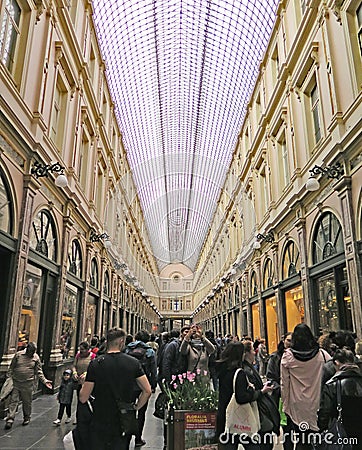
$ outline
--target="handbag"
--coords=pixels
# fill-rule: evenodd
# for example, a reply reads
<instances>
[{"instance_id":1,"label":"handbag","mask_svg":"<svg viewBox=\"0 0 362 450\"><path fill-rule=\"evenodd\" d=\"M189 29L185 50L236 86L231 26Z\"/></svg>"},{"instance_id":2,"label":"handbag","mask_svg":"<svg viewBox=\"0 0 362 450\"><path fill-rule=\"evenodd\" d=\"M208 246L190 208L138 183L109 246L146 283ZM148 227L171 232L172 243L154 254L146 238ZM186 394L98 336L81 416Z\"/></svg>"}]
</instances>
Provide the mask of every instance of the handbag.
<instances>
[{"instance_id":1,"label":"handbag","mask_svg":"<svg viewBox=\"0 0 362 450\"><path fill-rule=\"evenodd\" d=\"M237 369L234 375L233 382L233 393L229 403L226 409L226 427L225 432L231 434L237 434L241 435L252 436L260 430L260 420L257 402L256 401L243 404L238 404L235 395L235 389L237 374L241 369ZM246 377L247 381L250 385L248 378Z\"/></svg>"},{"instance_id":2,"label":"handbag","mask_svg":"<svg viewBox=\"0 0 362 450\"><path fill-rule=\"evenodd\" d=\"M261 426L260 431L263 432L273 432L279 436L280 432L280 416L278 408L271 396L267 394L262 394L257 401L259 412Z\"/></svg>"},{"instance_id":3,"label":"handbag","mask_svg":"<svg viewBox=\"0 0 362 450\"><path fill-rule=\"evenodd\" d=\"M8 396L9 397L12 392L13 388L13 379L10 377L8 377L5 381L1 389L0 394L0 402L5 400Z\"/></svg>"},{"instance_id":4,"label":"handbag","mask_svg":"<svg viewBox=\"0 0 362 450\"><path fill-rule=\"evenodd\" d=\"M352 445L348 443L349 441L348 436L343 425L342 418L341 390L341 381L337 380L336 388L337 392L337 418L333 418L330 423L327 431L321 435L321 444L317 446L318 450L352 450Z\"/></svg>"},{"instance_id":5,"label":"handbag","mask_svg":"<svg viewBox=\"0 0 362 450\"><path fill-rule=\"evenodd\" d=\"M164 419L165 417L165 411L167 408L167 397L165 393L164 392L160 392L157 397L155 401L155 409L153 413L153 416L160 419Z\"/></svg>"}]
</instances>

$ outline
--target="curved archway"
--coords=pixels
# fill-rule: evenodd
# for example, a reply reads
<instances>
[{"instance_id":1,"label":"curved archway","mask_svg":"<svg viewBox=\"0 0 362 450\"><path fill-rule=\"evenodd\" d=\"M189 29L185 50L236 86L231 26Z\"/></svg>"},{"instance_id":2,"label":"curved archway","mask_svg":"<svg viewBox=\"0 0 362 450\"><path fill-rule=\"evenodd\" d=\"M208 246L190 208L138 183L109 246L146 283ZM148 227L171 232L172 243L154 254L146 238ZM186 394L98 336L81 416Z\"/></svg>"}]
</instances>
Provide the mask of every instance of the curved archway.
<instances>
[{"instance_id":1,"label":"curved archway","mask_svg":"<svg viewBox=\"0 0 362 450\"><path fill-rule=\"evenodd\" d=\"M32 222L30 234L30 240L29 244L31 248L40 253L44 256L54 261L57 261L58 241L56 230L55 222L50 211L45 209L41 209L34 217Z\"/></svg>"},{"instance_id":2,"label":"curved archway","mask_svg":"<svg viewBox=\"0 0 362 450\"><path fill-rule=\"evenodd\" d=\"M313 264L316 264L336 255L336 254L344 252L344 244L341 224L337 218L332 212L329 211L322 214L318 221L317 221L313 235L312 246L312 260Z\"/></svg>"}]
</instances>

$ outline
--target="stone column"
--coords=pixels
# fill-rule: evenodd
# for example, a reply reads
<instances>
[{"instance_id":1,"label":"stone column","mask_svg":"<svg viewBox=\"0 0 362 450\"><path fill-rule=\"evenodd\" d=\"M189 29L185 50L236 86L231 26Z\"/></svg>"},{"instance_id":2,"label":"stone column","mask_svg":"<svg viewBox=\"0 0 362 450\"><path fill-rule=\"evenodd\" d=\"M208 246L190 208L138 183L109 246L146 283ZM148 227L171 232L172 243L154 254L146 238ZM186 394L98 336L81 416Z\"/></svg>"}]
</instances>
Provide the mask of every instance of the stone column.
<instances>
[{"instance_id":1,"label":"stone column","mask_svg":"<svg viewBox=\"0 0 362 450\"><path fill-rule=\"evenodd\" d=\"M306 222L302 214L303 211L301 206L297 211L297 219L295 222L295 226L297 230L300 256L300 261L301 271L300 273L304 299L305 317L305 321L311 328L314 333L318 335L319 331L317 328L316 318L313 314L312 296L311 289L311 284L309 276L308 261L308 253L306 233ZM291 329L286 331L292 331Z\"/></svg>"}]
</instances>

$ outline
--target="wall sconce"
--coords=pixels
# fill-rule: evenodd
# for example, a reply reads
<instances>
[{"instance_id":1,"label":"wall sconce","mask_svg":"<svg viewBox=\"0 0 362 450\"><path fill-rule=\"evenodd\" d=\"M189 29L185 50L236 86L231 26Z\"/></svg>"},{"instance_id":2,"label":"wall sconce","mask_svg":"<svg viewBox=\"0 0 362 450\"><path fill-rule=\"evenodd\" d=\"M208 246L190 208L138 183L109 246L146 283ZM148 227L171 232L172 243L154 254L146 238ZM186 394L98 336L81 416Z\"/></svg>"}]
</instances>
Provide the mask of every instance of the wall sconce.
<instances>
[{"instance_id":1,"label":"wall sconce","mask_svg":"<svg viewBox=\"0 0 362 450\"><path fill-rule=\"evenodd\" d=\"M65 167L61 166L59 162L52 164L42 164L36 161L31 169L31 174L34 175L37 179L41 177L48 177L49 173L59 173L59 174L55 181L55 185L59 187L65 187L69 184L66 175L65 177L64 171Z\"/></svg>"},{"instance_id":2,"label":"wall sconce","mask_svg":"<svg viewBox=\"0 0 362 450\"><path fill-rule=\"evenodd\" d=\"M256 237L256 241L254 242L253 247L255 249L260 249L261 245L260 241L263 242L273 243L275 240L272 230L270 232L264 235L265 234L258 233Z\"/></svg>"},{"instance_id":3,"label":"wall sconce","mask_svg":"<svg viewBox=\"0 0 362 450\"><path fill-rule=\"evenodd\" d=\"M91 230L90 239L89 237L90 242L99 242L103 240L104 241L104 245L106 248L110 248L112 245L111 241L110 240L110 236L106 233L104 233L98 234L92 231Z\"/></svg>"},{"instance_id":4,"label":"wall sconce","mask_svg":"<svg viewBox=\"0 0 362 450\"><path fill-rule=\"evenodd\" d=\"M337 164L329 166L324 167L316 165L310 170L310 176L305 185L307 191L317 191L320 187L320 183L315 177L320 174L325 175L330 179L338 179L344 174L343 167L342 168L338 162Z\"/></svg>"}]
</instances>

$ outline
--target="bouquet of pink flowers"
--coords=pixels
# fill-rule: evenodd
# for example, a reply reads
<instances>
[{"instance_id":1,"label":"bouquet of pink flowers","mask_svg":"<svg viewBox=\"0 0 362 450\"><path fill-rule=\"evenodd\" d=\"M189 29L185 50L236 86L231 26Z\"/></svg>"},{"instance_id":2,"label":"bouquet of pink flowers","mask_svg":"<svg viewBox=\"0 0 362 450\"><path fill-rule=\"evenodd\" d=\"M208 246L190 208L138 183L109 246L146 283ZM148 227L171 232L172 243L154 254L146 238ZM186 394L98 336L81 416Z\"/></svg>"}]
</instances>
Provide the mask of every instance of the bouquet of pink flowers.
<instances>
[{"instance_id":1,"label":"bouquet of pink flowers","mask_svg":"<svg viewBox=\"0 0 362 450\"><path fill-rule=\"evenodd\" d=\"M211 388L210 381L206 370L202 375L200 370L198 370L194 373L189 371L185 373L177 375L173 375L170 383L163 382L163 387L169 404L173 409L182 410L193 410L212 411L217 409L218 397L218 393Z\"/></svg>"}]
</instances>

